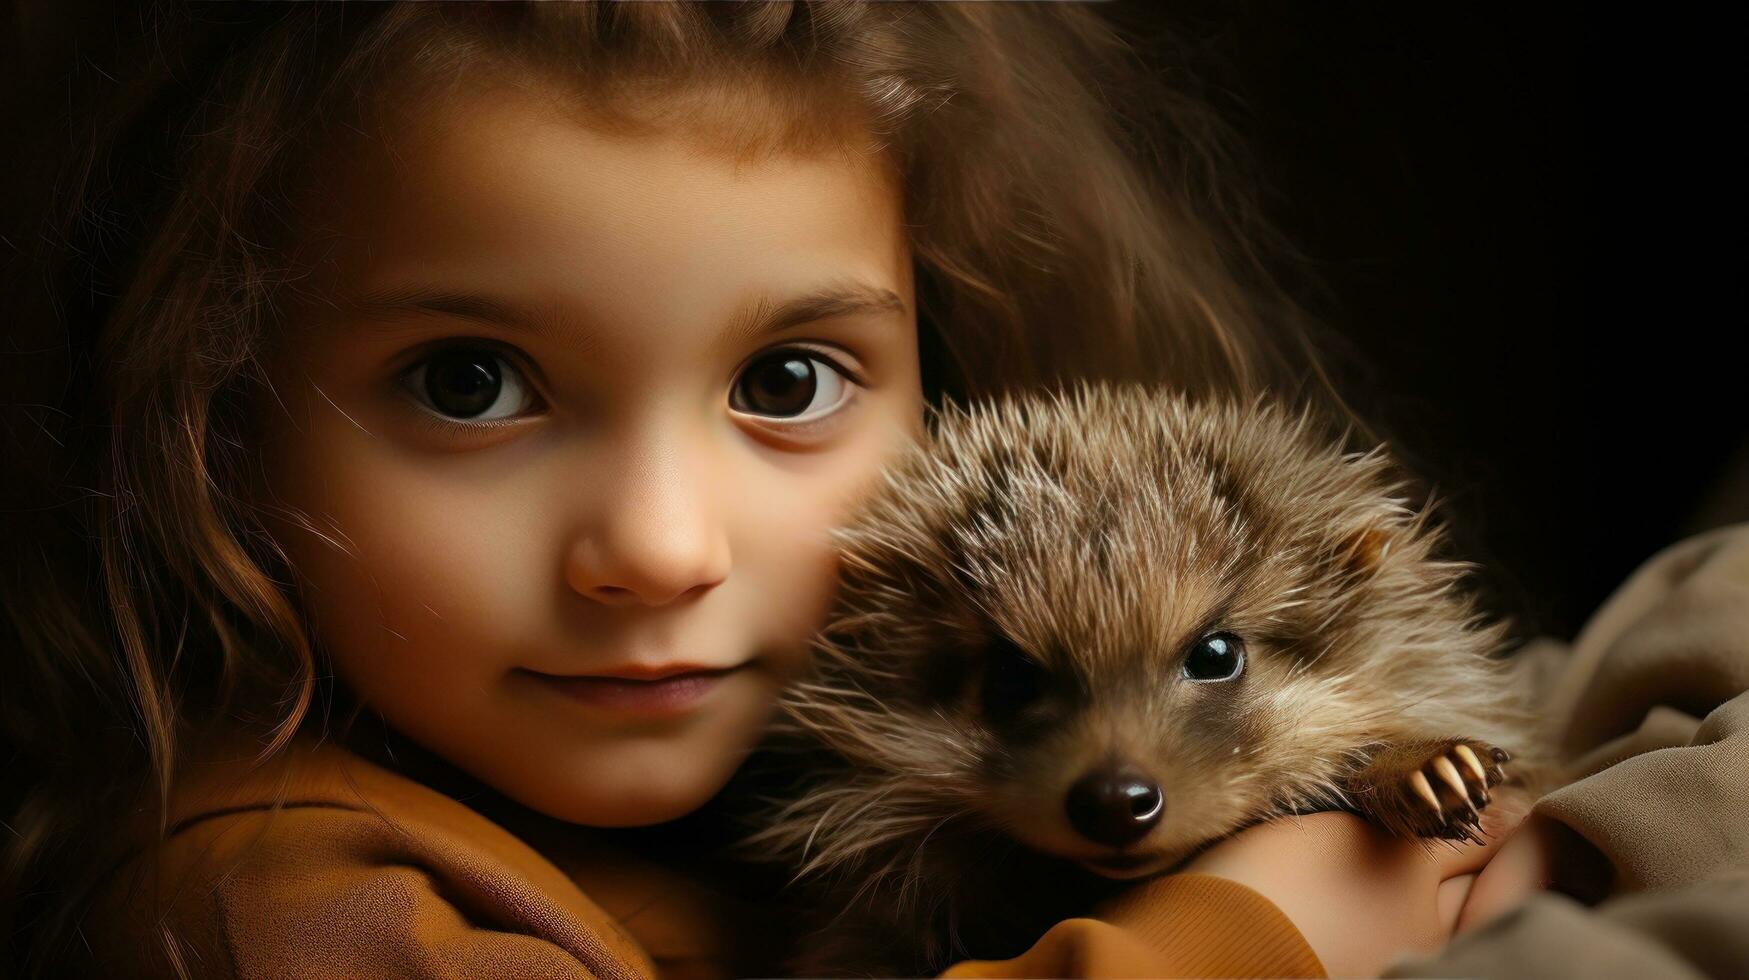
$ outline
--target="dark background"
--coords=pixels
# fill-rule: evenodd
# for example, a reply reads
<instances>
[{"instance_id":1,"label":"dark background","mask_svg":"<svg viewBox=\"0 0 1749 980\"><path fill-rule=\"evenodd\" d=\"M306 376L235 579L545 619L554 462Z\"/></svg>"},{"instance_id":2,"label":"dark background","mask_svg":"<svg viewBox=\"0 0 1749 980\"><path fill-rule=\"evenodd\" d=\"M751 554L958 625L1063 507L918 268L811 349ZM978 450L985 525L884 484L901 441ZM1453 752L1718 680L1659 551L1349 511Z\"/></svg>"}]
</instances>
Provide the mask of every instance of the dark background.
<instances>
[{"instance_id":1,"label":"dark background","mask_svg":"<svg viewBox=\"0 0 1749 980\"><path fill-rule=\"evenodd\" d=\"M1239 132L1267 189L1266 212L1302 253L1282 268L1305 304L1351 349L1335 365L1351 401L1395 436L1396 449L1433 482L1452 520L1461 553L1482 563L1493 594L1532 631L1568 637L1639 562L1687 532L1749 516L1749 412L1743 398L1742 234L1744 154L1729 147L1741 128L1739 25L1665 12L1612 23L1589 11L1532 5L1480 11L1401 3L1114 0L1099 7L1133 34L1156 70L1191 74ZM5 4L6 61L89 75L91 64L126 73L108 57L118 37L139 34L152 19L132 4L23 2ZM46 148L12 145L0 172L8 195L28 192L15 177ZM9 124L35 90L12 85L0 97Z\"/></svg>"},{"instance_id":2,"label":"dark background","mask_svg":"<svg viewBox=\"0 0 1749 980\"><path fill-rule=\"evenodd\" d=\"M1740 25L1664 13L1623 22L1599 21L1597 12L1530 4L1492 10L1398 3L1203 2L1160 4L1118 0L1102 9L1141 38L1169 28L1173 43L1139 43L1157 70L1193 72L1238 129L1267 188L1266 211L1310 262L1298 262L1326 287L1299 290L1303 302L1353 348L1337 367L1359 409L1379 419L1446 502L1465 556L1484 563L1497 596L1530 630L1567 637L1640 562L1685 533L1749 517L1749 406L1744 397L1743 239L1745 154L1732 146L1742 129Z\"/></svg>"}]
</instances>

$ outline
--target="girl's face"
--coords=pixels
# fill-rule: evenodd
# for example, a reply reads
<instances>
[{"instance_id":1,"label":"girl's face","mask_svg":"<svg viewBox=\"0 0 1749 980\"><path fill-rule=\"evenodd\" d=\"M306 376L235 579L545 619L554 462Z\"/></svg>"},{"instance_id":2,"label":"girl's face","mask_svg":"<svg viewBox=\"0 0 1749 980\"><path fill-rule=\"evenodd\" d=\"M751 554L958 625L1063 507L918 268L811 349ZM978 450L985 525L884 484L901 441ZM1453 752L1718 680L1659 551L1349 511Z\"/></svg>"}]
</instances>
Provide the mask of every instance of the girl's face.
<instances>
[{"instance_id":1,"label":"girl's face","mask_svg":"<svg viewBox=\"0 0 1749 980\"><path fill-rule=\"evenodd\" d=\"M606 135L540 92L503 88L425 106L349 158L316 199L315 269L286 340L267 362L281 404L267 414L266 501L308 515L307 529L288 522L279 537L298 569L313 630L347 685L395 728L520 802L566 821L602 826L646 825L683 815L720 789L758 735L780 688L806 664L806 641L827 611L835 565L827 534L891 456L920 432L921 408L911 265L890 165L878 156L779 157L739 164L680 131L640 137Z\"/></svg>"}]
</instances>

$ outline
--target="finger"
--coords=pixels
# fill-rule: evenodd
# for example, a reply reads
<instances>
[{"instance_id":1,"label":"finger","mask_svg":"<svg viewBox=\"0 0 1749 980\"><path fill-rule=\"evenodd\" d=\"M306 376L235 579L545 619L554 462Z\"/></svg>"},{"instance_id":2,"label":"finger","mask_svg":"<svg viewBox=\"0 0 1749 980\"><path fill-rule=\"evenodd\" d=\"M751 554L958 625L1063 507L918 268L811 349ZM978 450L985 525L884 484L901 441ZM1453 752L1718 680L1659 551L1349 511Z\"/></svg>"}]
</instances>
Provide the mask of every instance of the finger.
<instances>
[{"instance_id":1,"label":"finger","mask_svg":"<svg viewBox=\"0 0 1749 980\"><path fill-rule=\"evenodd\" d=\"M1466 906L1473 888L1478 879L1477 874L1467 874L1446 879L1439 884L1436 895L1437 910L1441 926L1445 934L1450 935L1460 919L1461 912Z\"/></svg>"},{"instance_id":2,"label":"finger","mask_svg":"<svg viewBox=\"0 0 1749 980\"><path fill-rule=\"evenodd\" d=\"M1532 827L1522 824L1520 831L1512 836L1477 877L1457 918L1454 929L1463 932L1487 922L1519 904L1530 895L1549 886L1551 879L1551 864L1545 836Z\"/></svg>"},{"instance_id":3,"label":"finger","mask_svg":"<svg viewBox=\"0 0 1749 980\"><path fill-rule=\"evenodd\" d=\"M1482 872L1459 917L1457 927L1461 932L1481 925L1514 908L1536 891L1556 890L1587 904L1594 904L1608 895L1614 871L1608 859L1592 844L1563 823L1539 814L1531 816L1519 825L1506 844Z\"/></svg>"}]
</instances>

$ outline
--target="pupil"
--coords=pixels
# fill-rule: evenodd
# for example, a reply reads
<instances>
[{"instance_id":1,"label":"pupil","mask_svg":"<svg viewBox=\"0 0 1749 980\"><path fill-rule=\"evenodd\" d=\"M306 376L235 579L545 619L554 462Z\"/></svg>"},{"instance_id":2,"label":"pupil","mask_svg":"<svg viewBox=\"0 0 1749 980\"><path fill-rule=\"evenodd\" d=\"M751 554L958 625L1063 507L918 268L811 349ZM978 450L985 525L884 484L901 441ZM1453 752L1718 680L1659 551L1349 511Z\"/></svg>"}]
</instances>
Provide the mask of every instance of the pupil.
<instances>
[{"instance_id":1,"label":"pupil","mask_svg":"<svg viewBox=\"0 0 1749 980\"><path fill-rule=\"evenodd\" d=\"M813 400L818 385L811 360L793 356L769 357L758 362L745 378L746 400L751 409L761 414L775 416L794 416L802 413Z\"/></svg>"},{"instance_id":2,"label":"pupil","mask_svg":"<svg viewBox=\"0 0 1749 980\"><path fill-rule=\"evenodd\" d=\"M1186 660L1185 673L1193 679L1223 679L1233 676L1237 671L1239 653L1237 638L1227 633L1210 635L1199 641Z\"/></svg>"},{"instance_id":3,"label":"pupil","mask_svg":"<svg viewBox=\"0 0 1749 980\"><path fill-rule=\"evenodd\" d=\"M427 366L425 384L428 397L437 409L447 415L460 418L474 417L484 412L497 400L502 388L502 377L496 357L476 352L461 352L436 356Z\"/></svg>"}]
</instances>

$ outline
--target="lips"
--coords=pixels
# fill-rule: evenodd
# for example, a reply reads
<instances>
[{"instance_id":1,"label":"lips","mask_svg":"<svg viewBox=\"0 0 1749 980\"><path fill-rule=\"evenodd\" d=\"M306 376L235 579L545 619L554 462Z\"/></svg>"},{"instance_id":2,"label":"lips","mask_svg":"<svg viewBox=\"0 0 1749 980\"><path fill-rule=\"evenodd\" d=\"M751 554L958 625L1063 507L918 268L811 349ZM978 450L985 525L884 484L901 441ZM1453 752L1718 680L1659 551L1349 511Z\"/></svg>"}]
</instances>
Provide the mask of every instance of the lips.
<instances>
[{"instance_id":1,"label":"lips","mask_svg":"<svg viewBox=\"0 0 1749 980\"><path fill-rule=\"evenodd\" d=\"M596 678L619 679L637 681L653 681L684 674L722 674L737 669L740 665L721 667L688 663L673 663L658 665L642 665L634 664L573 676Z\"/></svg>"},{"instance_id":2,"label":"lips","mask_svg":"<svg viewBox=\"0 0 1749 980\"><path fill-rule=\"evenodd\" d=\"M681 714L692 710L728 676L740 670L745 664L728 667L713 667L677 663L651 666L631 665L591 674L566 676L525 671L544 686L584 704L620 712L644 715L666 715Z\"/></svg>"}]
</instances>

